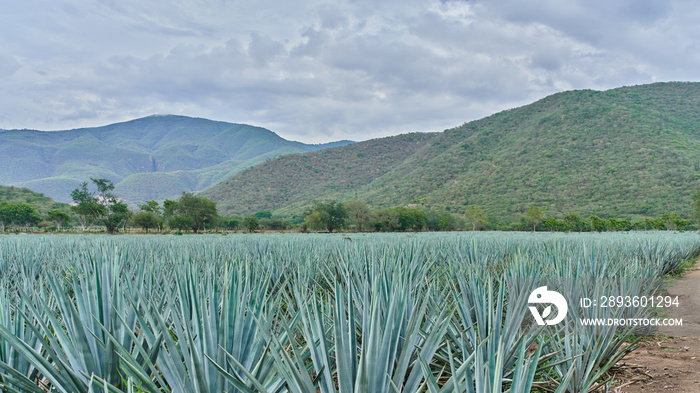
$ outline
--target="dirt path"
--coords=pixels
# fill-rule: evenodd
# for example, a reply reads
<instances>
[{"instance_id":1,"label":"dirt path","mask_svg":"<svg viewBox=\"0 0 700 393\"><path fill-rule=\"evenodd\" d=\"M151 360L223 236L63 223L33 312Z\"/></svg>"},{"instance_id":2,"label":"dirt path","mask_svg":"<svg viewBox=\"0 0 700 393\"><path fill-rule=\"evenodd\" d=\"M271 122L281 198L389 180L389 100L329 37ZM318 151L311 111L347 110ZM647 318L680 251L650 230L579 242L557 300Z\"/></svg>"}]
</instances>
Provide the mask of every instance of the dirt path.
<instances>
[{"instance_id":1,"label":"dirt path","mask_svg":"<svg viewBox=\"0 0 700 393\"><path fill-rule=\"evenodd\" d=\"M626 356L619 364L617 369L623 382L615 391L621 393L678 392L689 392L700 393L700 263L696 263L683 277L675 282L668 290L669 295L679 297L679 307L667 309L669 318L683 318L683 328L673 327L661 329L660 334L643 341L638 349Z\"/></svg>"}]
</instances>

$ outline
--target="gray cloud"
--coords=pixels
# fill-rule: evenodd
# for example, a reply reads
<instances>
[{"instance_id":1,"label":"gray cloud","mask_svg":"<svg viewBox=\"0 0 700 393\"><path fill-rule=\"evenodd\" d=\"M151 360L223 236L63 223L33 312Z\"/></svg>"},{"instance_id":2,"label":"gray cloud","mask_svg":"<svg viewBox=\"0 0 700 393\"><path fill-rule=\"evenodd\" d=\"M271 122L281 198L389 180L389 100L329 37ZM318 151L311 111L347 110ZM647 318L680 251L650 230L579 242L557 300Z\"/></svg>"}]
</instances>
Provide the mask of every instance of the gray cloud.
<instances>
[{"instance_id":1,"label":"gray cloud","mask_svg":"<svg viewBox=\"0 0 700 393\"><path fill-rule=\"evenodd\" d=\"M0 77L0 128L59 129L106 124L155 113L175 113L265 126L287 138L315 142L346 138L358 140L412 131L438 131L567 89L600 89L665 80L698 80L700 29L697 24L700 7L689 1L534 1L385 1L309 1L282 3L271 1L184 0L176 2L141 2L134 0L59 0L46 4L31 0L7 6L0 18Z\"/></svg>"}]
</instances>

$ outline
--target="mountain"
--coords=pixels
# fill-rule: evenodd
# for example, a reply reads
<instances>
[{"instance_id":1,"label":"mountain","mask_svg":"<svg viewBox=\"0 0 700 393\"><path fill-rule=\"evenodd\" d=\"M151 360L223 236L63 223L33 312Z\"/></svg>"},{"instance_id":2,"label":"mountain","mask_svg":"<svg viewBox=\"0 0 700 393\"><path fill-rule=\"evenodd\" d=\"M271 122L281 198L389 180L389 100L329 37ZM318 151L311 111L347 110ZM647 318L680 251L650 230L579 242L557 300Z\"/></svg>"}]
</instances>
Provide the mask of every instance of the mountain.
<instances>
[{"instance_id":1,"label":"mountain","mask_svg":"<svg viewBox=\"0 0 700 393\"><path fill-rule=\"evenodd\" d=\"M298 213L314 199L363 199L375 208L411 204L418 204L461 211L468 205L481 205L494 217L515 219L531 205L546 207L550 216L572 213L605 217L634 218L671 211L690 217L691 196L700 186L700 84L675 82L617 88L606 91L581 90L558 93L528 105L498 113L437 134L411 134L373 140L312 153L285 155L246 170L204 192L205 196L212 198L225 214L247 214L266 209L281 215Z\"/></svg>"},{"instance_id":2,"label":"mountain","mask_svg":"<svg viewBox=\"0 0 700 393\"><path fill-rule=\"evenodd\" d=\"M159 200L175 197L183 191L200 191L244 169L281 154L312 151L350 143L346 141L320 145L311 145L286 140L269 130L253 126L171 115L157 115L101 127L49 132L30 130L6 130L0 134L0 157L3 157L4 167L0 172L0 184L26 187L51 196L60 201L71 201L70 192L92 177L112 179L116 186L115 192L127 201L139 203L151 199Z\"/></svg>"}]
</instances>

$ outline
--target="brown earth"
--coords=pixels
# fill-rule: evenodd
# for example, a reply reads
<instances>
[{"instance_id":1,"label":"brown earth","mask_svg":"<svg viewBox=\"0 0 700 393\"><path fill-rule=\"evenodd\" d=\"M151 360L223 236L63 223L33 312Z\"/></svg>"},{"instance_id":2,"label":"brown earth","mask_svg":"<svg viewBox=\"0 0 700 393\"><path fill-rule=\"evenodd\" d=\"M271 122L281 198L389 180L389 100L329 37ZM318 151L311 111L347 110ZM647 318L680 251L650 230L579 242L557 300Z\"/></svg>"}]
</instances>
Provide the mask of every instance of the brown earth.
<instances>
[{"instance_id":1,"label":"brown earth","mask_svg":"<svg viewBox=\"0 0 700 393\"><path fill-rule=\"evenodd\" d=\"M666 309L669 317L683 319L683 328L676 327L661 329L658 335L643 339L638 349L627 355L614 369L618 382L612 391L620 393L677 392L689 392L700 393L700 263L696 263L693 267L686 271L683 277L675 281L668 289L668 295L679 297L679 306Z\"/></svg>"}]
</instances>

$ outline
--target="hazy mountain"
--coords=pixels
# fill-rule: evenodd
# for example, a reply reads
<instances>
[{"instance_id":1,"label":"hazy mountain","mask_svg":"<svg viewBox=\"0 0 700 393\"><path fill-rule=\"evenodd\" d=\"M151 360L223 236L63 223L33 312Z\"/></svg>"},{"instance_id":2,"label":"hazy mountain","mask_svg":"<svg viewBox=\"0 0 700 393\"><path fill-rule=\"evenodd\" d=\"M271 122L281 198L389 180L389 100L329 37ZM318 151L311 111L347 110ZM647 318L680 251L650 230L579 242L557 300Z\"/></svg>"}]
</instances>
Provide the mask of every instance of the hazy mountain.
<instances>
[{"instance_id":1,"label":"hazy mountain","mask_svg":"<svg viewBox=\"0 0 700 393\"><path fill-rule=\"evenodd\" d=\"M160 200L176 196L183 191L202 190L244 169L281 154L315 151L327 147L351 143L347 141L321 145L311 145L286 140L267 129L241 124L235 124L181 116L166 115L148 117L101 127L49 132L29 130L7 130L0 133L0 154L3 164L0 174L0 184L27 187L50 196L60 201L69 201L71 191L92 177L108 178L117 185L116 192L129 202L140 202L152 199Z\"/></svg>"},{"instance_id":2,"label":"hazy mountain","mask_svg":"<svg viewBox=\"0 0 700 393\"><path fill-rule=\"evenodd\" d=\"M299 212L314 199L364 199L373 207L395 206L414 203L460 211L470 204L481 205L495 216L515 218L532 204L547 207L551 216L571 212L587 215L631 217L674 211L690 216L690 195L700 189L700 83L660 83L601 91L570 91L553 95L526 106L506 111L435 134L412 134L372 140L317 152L282 156L241 172L203 193L216 201L223 212L245 214L263 210L284 214Z\"/></svg>"}]
</instances>

